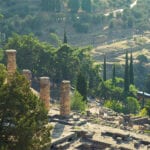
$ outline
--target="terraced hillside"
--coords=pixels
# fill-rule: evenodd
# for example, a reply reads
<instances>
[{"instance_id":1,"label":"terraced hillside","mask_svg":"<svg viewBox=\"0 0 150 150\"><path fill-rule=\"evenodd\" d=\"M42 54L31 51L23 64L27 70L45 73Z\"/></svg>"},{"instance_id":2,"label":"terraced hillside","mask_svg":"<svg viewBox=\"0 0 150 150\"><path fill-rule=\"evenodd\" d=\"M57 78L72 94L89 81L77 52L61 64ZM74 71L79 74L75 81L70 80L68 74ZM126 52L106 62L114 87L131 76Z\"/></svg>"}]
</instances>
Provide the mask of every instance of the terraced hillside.
<instances>
[{"instance_id":1,"label":"terraced hillside","mask_svg":"<svg viewBox=\"0 0 150 150\"><path fill-rule=\"evenodd\" d=\"M107 56L108 61L110 64L113 63L117 63L124 64L125 60L124 62L125 55L124 55L126 50L130 51L131 49L133 52L133 56L136 63L137 61L137 57L142 54L147 56L148 59L150 59L150 32L149 35L136 35L133 37L128 39L124 39L116 41L113 40L109 43L104 43L104 44L93 49L91 53L94 59L95 60L99 63L102 63L103 61L103 55L106 54Z\"/></svg>"},{"instance_id":2,"label":"terraced hillside","mask_svg":"<svg viewBox=\"0 0 150 150\"><path fill-rule=\"evenodd\" d=\"M126 39L121 39L116 41L112 40L111 42L102 44L103 45L98 46L91 51L91 54L94 60L96 60L96 63L99 64L103 65L104 58L104 54L106 54L107 66L106 71L107 69L107 79L112 78L112 67L114 63L116 66L116 76L119 77L124 77L124 72L125 56L125 52L128 51L129 53L128 57L130 57L130 53L132 49L134 68L135 84L141 91L144 87L148 74L150 74L150 33L148 32L146 33L142 35L134 35L134 37ZM102 74L103 72L103 66L102 68Z\"/></svg>"}]
</instances>

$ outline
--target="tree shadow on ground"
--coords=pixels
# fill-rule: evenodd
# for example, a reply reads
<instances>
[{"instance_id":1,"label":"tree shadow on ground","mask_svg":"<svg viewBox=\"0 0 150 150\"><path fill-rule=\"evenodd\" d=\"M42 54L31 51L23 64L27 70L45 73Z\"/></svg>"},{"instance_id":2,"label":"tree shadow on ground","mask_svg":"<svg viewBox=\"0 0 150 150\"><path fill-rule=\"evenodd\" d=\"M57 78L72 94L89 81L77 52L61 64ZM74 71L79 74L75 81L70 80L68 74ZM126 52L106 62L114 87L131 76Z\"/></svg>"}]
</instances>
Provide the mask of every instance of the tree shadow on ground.
<instances>
[{"instance_id":1,"label":"tree shadow on ground","mask_svg":"<svg viewBox=\"0 0 150 150\"><path fill-rule=\"evenodd\" d=\"M62 134L64 130L65 125L58 123L56 123L53 129L52 134L52 138L59 138Z\"/></svg>"}]
</instances>

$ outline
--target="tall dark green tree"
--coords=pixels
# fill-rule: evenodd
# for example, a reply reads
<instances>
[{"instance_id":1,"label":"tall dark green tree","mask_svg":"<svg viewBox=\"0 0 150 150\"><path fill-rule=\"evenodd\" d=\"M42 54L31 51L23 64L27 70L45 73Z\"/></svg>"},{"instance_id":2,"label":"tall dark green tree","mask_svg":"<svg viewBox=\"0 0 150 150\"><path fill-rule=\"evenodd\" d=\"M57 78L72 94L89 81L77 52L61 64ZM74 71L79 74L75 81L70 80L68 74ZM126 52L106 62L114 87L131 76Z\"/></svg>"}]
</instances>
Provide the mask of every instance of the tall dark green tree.
<instances>
[{"instance_id":1,"label":"tall dark green tree","mask_svg":"<svg viewBox=\"0 0 150 150\"><path fill-rule=\"evenodd\" d=\"M67 35L65 29L64 31L64 38L63 43L67 43Z\"/></svg>"},{"instance_id":2,"label":"tall dark green tree","mask_svg":"<svg viewBox=\"0 0 150 150\"><path fill-rule=\"evenodd\" d=\"M79 0L69 0L68 3L68 5L72 13L77 13L80 7L80 5Z\"/></svg>"},{"instance_id":3,"label":"tall dark green tree","mask_svg":"<svg viewBox=\"0 0 150 150\"><path fill-rule=\"evenodd\" d=\"M129 90L129 72L128 59L128 51L126 51L125 62L125 66L124 79L124 91L126 94Z\"/></svg>"},{"instance_id":4,"label":"tall dark green tree","mask_svg":"<svg viewBox=\"0 0 150 150\"><path fill-rule=\"evenodd\" d=\"M84 76L80 71L77 77L77 81L76 88L79 93L83 96L83 100L85 100L86 102L87 98L87 82Z\"/></svg>"},{"instance_id":5,"label":"tall dark green tree","mask_svg":"<svg viewBox=\"0 0 150 150\"><path fill-rule=\"evenodd\" d=\"M148 74L145 81L145 88L146 92L150 93L150 74Z\"/></svg>"},{"instance_id":6,"label":"tall dark green tree","mask_svg":"<svg viewBox=\"0 0 150 150\"><path fill-rule=\"evenodd\" d=\"M133 64L133 60L132 51L131 49L130 59L130 63L129 72L129 76L130 82L129 83L134 85L134 75Z\"/></svg>"},{"instance_id":7,"label":"tall dark green tree","mask_svg":"<svg viewBox=\"0 0 150 150\"><path fill-rule=\"evenodd\" d=\"M91 0L82 0L81 4L82 10L83 10L89 13L91 12L92 6Z\"/></svg>"},{"instance_id":8,"label":"tall dark green tree","mask_svg":"<svg viewBox=\"0 0 150 150\"><path fill-rule=\"evenodd\" d=\"M61 10L61 0L52 0L55 1L54 7L55 11L56 12L60 12Z\"/></svg>"},{"instance_id":9,"label":"tall dark green tree","mask_svg":"<svg viewBox=\"0 0 150 150\"><path fill-rule=\"evenodd\" d=\"M113 65L112 78L112 85L116 86L116 71L115 64Z\"/></svg>"},{"instance_id":10,"label":"tall dark green tree","mask_svg":"<svg viewBox=\"0 0 150 150\"><path fill-rule=\"evenodd\" d=\"M41 0L41 4L42 10L47 11L51 10L50 9L50 5L49 0Z\"/></svg>"},{"instance_id":11,"label":"tall dark green tree","mask_svg":"<svg viewBox=\"0 0 150 150\"><path fill-rule=\"evenodd\" d=\"M106 55L104 55L104 59L103 70L103 80L106 81Z\"/></svg>"}]
</instances>

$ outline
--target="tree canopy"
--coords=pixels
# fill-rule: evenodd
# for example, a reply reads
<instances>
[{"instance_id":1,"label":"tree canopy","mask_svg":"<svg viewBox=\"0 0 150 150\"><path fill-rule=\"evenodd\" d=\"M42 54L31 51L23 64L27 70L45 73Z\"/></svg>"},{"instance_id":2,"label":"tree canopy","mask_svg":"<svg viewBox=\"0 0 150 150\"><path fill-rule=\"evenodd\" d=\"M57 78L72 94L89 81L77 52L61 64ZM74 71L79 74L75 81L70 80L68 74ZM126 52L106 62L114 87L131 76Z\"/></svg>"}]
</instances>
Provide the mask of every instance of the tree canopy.
<instances>
[{"instance_id":1,"label":"tree canopy","mask_svg":"<svg viewBox=\"0 0 150 150\"><path fill-rule=\"evenodd\" d=\"M42 102L38 97L33 94L27 81L24 76L20 75L19 73L15 73L13 77L12 75L10 82L6 82L6 71L4 67L5 66L0 65L1 70L0 75L0 113L0 149L4 148L5 149L18 150L22 149L23 150L29 150L33 149L40 150L44 149L44 145L47 143L50 143L50 131L51 127L46 125L48 125L48 121L47 112Z\"/></svg>"},{"instance_id":2,"label":"tree canopy","mask_svg":"<svg viewBox=\"0 0 150 150\"><path fill-rule=\"evenodd\" d=\"M66 43L61 45L57 48L54 47L48 43L42 42L38 40L35 36L31 34L29 35L20 35L14 34L13 37L9 38L8 41L5 46L4 49L16 49L17 51L17 62L18 70L27 69L31 70L34 76L38 77L43 75L45 76L49 76L52 82L58 84L63 80L69 80L72 82L72 86L76 85L77 76L79 71L85 76L87 84L87 88L89 91L89 93L96 93L100 81L101 83L100 71L100 67L99 65L95 65L94 62L89 53L91 49L90 47L86 47L82 48L74 47L71 46Z\"/></svg>"}]
</instances>

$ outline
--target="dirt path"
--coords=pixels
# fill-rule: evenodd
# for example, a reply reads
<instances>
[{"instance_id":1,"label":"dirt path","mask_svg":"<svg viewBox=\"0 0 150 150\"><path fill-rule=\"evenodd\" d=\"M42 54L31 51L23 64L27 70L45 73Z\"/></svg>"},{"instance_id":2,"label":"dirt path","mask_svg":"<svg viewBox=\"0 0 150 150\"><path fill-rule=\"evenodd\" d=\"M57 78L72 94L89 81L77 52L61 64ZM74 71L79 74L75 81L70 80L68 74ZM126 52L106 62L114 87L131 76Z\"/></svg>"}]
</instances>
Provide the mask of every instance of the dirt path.
<instances>
[{"instance_id":1,"label":"dirt path","mask_svg":"<svg viewBox=\"0 0 150 150\"><path fill-rule=\"evenodd\" d=\"M116 17L117 13L121 13L125 10L123 9L119 8L121 9L117 9L115 10L104 14L104 16L109 16L110 14L114 14ZM130 4L130 9L132 9L136 6L138 1L136 0L134 2Z\"/></svg>"}]
</instances>

